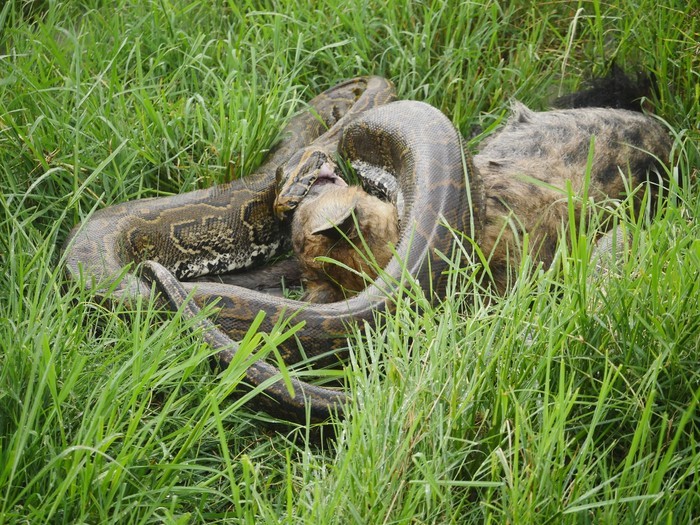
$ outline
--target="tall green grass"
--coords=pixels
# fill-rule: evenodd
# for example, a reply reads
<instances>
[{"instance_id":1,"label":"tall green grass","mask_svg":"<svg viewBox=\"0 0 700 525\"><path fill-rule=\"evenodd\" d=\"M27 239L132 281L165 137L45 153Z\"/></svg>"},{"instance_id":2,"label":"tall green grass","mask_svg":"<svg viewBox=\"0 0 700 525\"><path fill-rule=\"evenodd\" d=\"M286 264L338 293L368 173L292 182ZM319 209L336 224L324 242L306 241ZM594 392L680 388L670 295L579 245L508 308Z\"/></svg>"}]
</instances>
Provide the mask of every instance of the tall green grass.
<instances>
[{"instance_id":1,"label":"tall green grass","mask_svg":"<svg viewBox=\"0 0 700 525\"><path fill-rule=\"evenodd\" d=\"M699 473L700 230L697 174L700 163L700 13L692 2L445 2L173 2L7 1L0 10L0 523L690 523L700 516ZM62 277L60 248L71 227L98 208L131 199L189 191L253 172L289 117L315 94L342 79L361 74L382 74L394 80L400 97L424 100L443 110L475 146L502 121L514 96L538 110L614 61L630 71L652 72L660 86L654 109L676 139L670 174L677 183L652 222L622 206L616 216L632 233L634 249L611 274L598 274L588 264L595 223L569 231L551 269L534 268L524 253L521 275L508 296L497 302L477 288L465 289L474 267L456 268L452 299L430 308L418 290L375 330L357 328L346 374L354 401L346 421L335 423L336 441L317 444L306 427L275 427L228 396L239 380L240 366L221 374L209 367L212 352L179 316L159 316L151 303L106 310ZM282 331L245 342L250 358L267 353Z\"/></svg>"}]
</instances>

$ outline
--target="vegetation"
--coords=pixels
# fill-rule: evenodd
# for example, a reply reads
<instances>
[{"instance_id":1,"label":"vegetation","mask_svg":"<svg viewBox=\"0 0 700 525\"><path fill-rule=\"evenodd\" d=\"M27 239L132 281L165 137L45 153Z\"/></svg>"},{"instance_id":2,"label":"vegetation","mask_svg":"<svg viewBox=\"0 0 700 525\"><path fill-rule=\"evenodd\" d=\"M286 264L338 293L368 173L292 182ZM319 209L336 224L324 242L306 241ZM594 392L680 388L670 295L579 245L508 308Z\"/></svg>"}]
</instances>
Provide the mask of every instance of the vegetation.
<instances>
[{"instance_id":1,"label":"vegetation","mask_svg":"<svg viewBox=\"0 0 700 525\"><path fill-rule=\"evenodd\" d=\"M694 2L642 0L562 2L426 1L191 1L7 0L0 13L0 523L689 523L700 516L700 412L700 235L697 173L700 161L700 12ZM355 401L346 420L333 423L336 440L317 444L306 427L274 427L230 397L238 376L210 369L211 351L179 316L157 316L151 303L105 310L77 285L65 285L60 248L71 228L96 209L126 200L183 192L252 173L288 118L315 94L347 77L377 73L393 80L401 98L425 100L446 112L474 147L503 120L514 97L539 110L592 76L603 74L613 61L628 71L653 73L660 89L652 105L675 139L670 175L677 183L653 220L620 205L615 215L633 234L633 251L614 272L601 276L588 263L595 223L569 229L552 269L530 268L527 257L512 293L498 302L477 288L465 289L473 268L456 269L452 299L431 308L419 297L406 302L376 330L357 329L345 377Z\"/></svg>"}]
</instances>

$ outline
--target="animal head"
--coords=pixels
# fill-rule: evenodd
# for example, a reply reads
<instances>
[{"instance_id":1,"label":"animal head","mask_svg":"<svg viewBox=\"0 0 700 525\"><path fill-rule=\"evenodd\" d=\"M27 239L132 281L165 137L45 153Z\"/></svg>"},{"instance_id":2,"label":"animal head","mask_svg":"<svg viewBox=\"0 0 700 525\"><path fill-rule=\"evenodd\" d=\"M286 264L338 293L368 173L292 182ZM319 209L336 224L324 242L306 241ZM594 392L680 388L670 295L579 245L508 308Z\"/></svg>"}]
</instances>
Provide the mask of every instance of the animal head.
<instances>
[{"instance_id":1,"label":"animal head","mask_svg":"<svg viewBox=\"0 0 700 525\"><path fill-rule=\"evenodd\" d=\"M361 187L326 184L315 187L300 204L295 213L292 225L292 239L294 250L300 262L307 291L306 300L321 302L340 300L349 295L357 293L365 287L368 281L377 277L377 269L386 266L393 254L393 246L398 242L399 232L397 211L394 206L368 194Z\"/></svg>"}]
</instances>

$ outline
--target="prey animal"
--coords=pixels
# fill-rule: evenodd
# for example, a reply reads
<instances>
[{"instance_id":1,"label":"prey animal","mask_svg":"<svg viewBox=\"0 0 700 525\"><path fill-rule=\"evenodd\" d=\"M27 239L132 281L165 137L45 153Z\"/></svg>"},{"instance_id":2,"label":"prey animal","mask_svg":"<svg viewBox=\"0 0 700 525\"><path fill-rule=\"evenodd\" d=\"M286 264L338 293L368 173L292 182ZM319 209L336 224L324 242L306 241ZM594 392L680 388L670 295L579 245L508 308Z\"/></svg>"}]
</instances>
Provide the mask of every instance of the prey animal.
<instances>
[{"instance_id":1,"label":"prey animal","mask_svg":"<svg viewBox=\"0 0 700 525\"><path fill-rule=\"evenodd\" d=\"M305 294L301 299L311 302L323 303L339 301L364 289L369 282L377 277L378 270L389 262L399 238L399 228L397 211L395 206L367 193L359 186L348 186L338 177L333 177L330 183L314 185L295 212L292 224L292 244L301 267Z\"/></svg>"},{"instance_id":2,"label":"prey animal","mask_svg":"<svg viewBox=\"0 0 700 525\"><path fill-rule=\"evenodd\" d=\"M597 204L624 198L630 190L635 191L633 198L637 212L642 200L641 186L649 186L652 203L665 180L663 164L669 159L671 144L666 130L655 118L629 110L602 108L580 108L535 112L519 103L514 103L511 116L505 126L482 144L473 161L483 194L481 216L475 218L477 244L487 259L491 286L500 294L505 293L514 279L525 236L529 238L530 254L534 261L547 266L552 262L563 226L570 218L570 199L573 198L574 218L578 220L584 197ZM357 187L341 187L337 183L313 189L296 211L293 223L293 244L307 284L307 300L315 302L338 301L361 290L369 277L376 277L376 266L366 264L372 258L380 267L391 259L391 248L398 236L398 218L394 207L368 195Z\"/></svg>"},{"instance_id":3,"label":"prey animal","mask_svg":"<svg viewBox=\"0 0 700 525\"><path fill-rule=\"evenodd\" d=\"M525 235L529 237L529 252L533 260L547 266L552 262L563 226L569 221L571 203L577 223L585 200L597 204L604 204L631 196L637 212L643 201L644 188L648 186L652 203L668 179L664 166L670 157L671 143L665 128L657 119L634 111L605 108L582 108L535 112L516 102L511 116L505 127L483 143L473 160L484 191L484 210L477 242L484 255L488 256L491 279L497 291L503 294L512 281Z\"/></svg>"}]
</instances>

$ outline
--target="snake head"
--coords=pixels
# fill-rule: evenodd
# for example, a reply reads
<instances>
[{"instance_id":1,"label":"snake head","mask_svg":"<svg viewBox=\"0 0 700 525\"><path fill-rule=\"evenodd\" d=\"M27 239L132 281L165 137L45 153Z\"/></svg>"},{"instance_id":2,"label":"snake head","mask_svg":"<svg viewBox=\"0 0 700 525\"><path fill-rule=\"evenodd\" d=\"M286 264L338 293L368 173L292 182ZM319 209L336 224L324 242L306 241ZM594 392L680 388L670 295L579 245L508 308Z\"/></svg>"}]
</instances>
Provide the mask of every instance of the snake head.
<instances>
[{"instance_id":1,"label":"snake head","mask_svg":"<svg viewBox=\"0 0 700 525\"><path fill-rule=\"evenodd\" d=\"M303 150L291 158L288 162L277 169L277 196L274 203L274 211L279 220L285 220L288 213L294 211L301 201L315 191L314 187L329 184L341 186L348 186L335 172L335 164L325 152L317 150Z\"/></svg>"}]
</instances>

